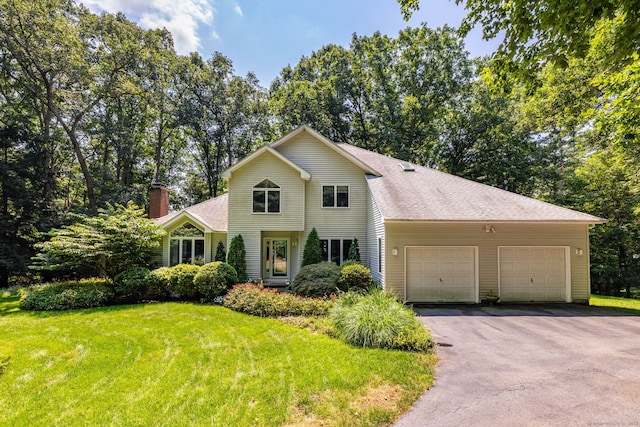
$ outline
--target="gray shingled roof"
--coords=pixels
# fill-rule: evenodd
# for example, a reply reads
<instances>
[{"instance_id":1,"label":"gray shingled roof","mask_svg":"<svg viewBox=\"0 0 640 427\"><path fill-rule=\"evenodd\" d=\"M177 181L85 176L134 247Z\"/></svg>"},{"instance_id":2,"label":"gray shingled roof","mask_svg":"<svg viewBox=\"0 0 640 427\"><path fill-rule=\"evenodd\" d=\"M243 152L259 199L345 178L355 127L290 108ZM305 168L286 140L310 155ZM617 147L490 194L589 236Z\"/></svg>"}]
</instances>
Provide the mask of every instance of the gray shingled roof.
<instances>
[{"instance_id":1,"label":"gray shingled roof","mask_svg":"<svg viewBox=\"0 0 640 427\"><path fill-rule=\"evenodd\" d=\"M178 215L184 212L187 212L202 222L215 231L227 231L228 198L228 194L224 194L200 203L172 213L154 220L161 225L166 223Z\"/></svg>"},{"instance_id":2,"label":"gray shingled roof","mask_svg":"<svg viewBox=\"0 0 640 427\"><path fill-rule=\"evenodd\" d=\"M379 154L344 143L339 143L340 147L382 174L380 177L367 175L368 185L385 220L410 221L460 221L557 222L602 223L603 219L587 214L554 205L425 167L414 165L415 171L404 171L400 166L400 160Z\"/></svg>"}]
</instances>

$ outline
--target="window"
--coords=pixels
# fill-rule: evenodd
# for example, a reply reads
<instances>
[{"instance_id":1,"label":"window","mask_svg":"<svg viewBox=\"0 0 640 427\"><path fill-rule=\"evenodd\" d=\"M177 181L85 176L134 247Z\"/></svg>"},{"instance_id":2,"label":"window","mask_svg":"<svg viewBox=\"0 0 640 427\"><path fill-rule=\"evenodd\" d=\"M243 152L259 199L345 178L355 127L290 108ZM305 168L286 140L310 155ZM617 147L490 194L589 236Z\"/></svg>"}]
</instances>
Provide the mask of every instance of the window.
<instances>
[{"instance_id":1,"label":"window","mask_svg":"<svg viewBox=\"0 0 640 427\"><path fill-rule=\"evenodd\" d=\"M345 208L349 208L349 186L345 185L322 185L322 206L331 208L332 207Z\"/></svg>"},{"instance_id":2,"label":"window","mask_svg":"<svg viewBox=\"0 0 640 427\"><path fill-rule=\"evenodd\" d=\"M205 254L204 233L192 224L188 223L180 227L170 233L169 256L170 265L175 265L183 263L197 264L200 265L204 264Z\"/></svg>"},{"instance_id":3,"label":"window","mask_svg":"<svg viewBox=\"0 0 640 427\"><path fill-rule=\"evenodd\" d=\"M265 179L254 187L253 192L253 213L280 213L280 187L276 184L269 180Z\"/></svg>"},{"instance_id":4,"label":"window","mask_svg":"<svg viewBox=\"0 0 640 427\"><path fill-rule=\"evenodd\" d=\"M382 239L380 238L378 238L378 272L381 273L382 271Z\"/></svg>"},{"instance_id":5,"label":"window","mask_svg":"<svg viewBox=\"0 0 640 427\"><path fill-rule=\"evenodd\" d=\"M321 253L324 260L330 261L340 265L346 260L348 259L349 250L351 246L352 240L350 239L325 239L320 241L321 249Z\"/></svg>"}]
</instances>

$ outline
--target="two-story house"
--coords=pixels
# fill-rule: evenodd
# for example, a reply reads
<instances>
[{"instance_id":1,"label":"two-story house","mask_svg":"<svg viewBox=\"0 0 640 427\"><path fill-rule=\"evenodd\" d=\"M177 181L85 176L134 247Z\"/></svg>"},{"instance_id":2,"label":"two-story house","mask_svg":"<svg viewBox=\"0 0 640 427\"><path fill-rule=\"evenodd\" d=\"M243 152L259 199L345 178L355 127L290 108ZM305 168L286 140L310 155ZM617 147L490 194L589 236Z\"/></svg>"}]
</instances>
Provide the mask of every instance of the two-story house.
<instances>
[{"instance_id":1,"label":"two-story house","mask_svg":"<svg viewBox=\"0 0 640 427\"><path fill-rule=\"evenodd\" d=\"M424 167L411 164L344 143L334 143L307 126L301 126L283 138L254 152L225 171L223 177L228 181L228 193L168 215L168 195L164 188L152 188L150 212L168 233L162 244L163 265L212 261L219 241L227 248L232 236L243 235L249 278L263 278L266 283L279 284L294 279L300 268L302 251L308 235L314 226L319 234L324 258L339 264L346 258L353 238L358 239L362 260L371 270L375 280L407 302L478 302L490 289L500 294L503 301L537 301L586 302L590 293L588 228L605 220Z\"/></svg>"}]
</instances>

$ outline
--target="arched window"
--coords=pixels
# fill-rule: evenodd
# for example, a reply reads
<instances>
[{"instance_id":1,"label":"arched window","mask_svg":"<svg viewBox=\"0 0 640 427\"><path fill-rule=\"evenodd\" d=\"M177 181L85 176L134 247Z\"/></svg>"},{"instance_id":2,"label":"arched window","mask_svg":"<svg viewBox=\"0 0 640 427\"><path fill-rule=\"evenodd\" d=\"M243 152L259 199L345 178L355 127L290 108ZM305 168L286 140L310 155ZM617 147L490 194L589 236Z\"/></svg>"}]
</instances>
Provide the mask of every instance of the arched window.
<instances>
[{"instance_id":1,"label":"arched window","mask_svg":"<svg viewBox=\"0 0 640 427\"><path fill-rule=\"evenodd\" d=\"M182 226L174 230L170 234L170 266L183 263L197 264L200 265L204 264L205 254L205 248L204 233L196 227L189 223L187 223Z\"/></svg>"},{"instance_id":2,"label":"arched window","mask_svg":"<svg viewBox=\"0 0 640 427\"><path fill-rule=\"evenodd\" d=\"M253 213L271 213L273 214L280 213L280 187L268 179L266 179L257 184L253 189Z\"/></svg>"}]
</instances>

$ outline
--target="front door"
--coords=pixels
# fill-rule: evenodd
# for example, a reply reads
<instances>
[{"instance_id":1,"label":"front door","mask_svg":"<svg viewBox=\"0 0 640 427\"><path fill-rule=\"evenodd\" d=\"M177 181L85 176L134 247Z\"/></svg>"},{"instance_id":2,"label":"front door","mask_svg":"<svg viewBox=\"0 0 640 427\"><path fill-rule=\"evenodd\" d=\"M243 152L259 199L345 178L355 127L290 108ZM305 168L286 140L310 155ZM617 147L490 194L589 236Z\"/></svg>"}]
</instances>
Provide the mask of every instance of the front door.
<instances>
[{"instance_id":1,"label":"front door","mask_svg":"<svg viewBox=\"0 0 640 427\"><path fill-rule=\"evenodd\" d=\"M285 279L289 277L288 268L288 250L289 240L287 239L269 238L264 240L265 256L265 277L268 279Z\"/></svg>"}]
</instances>

